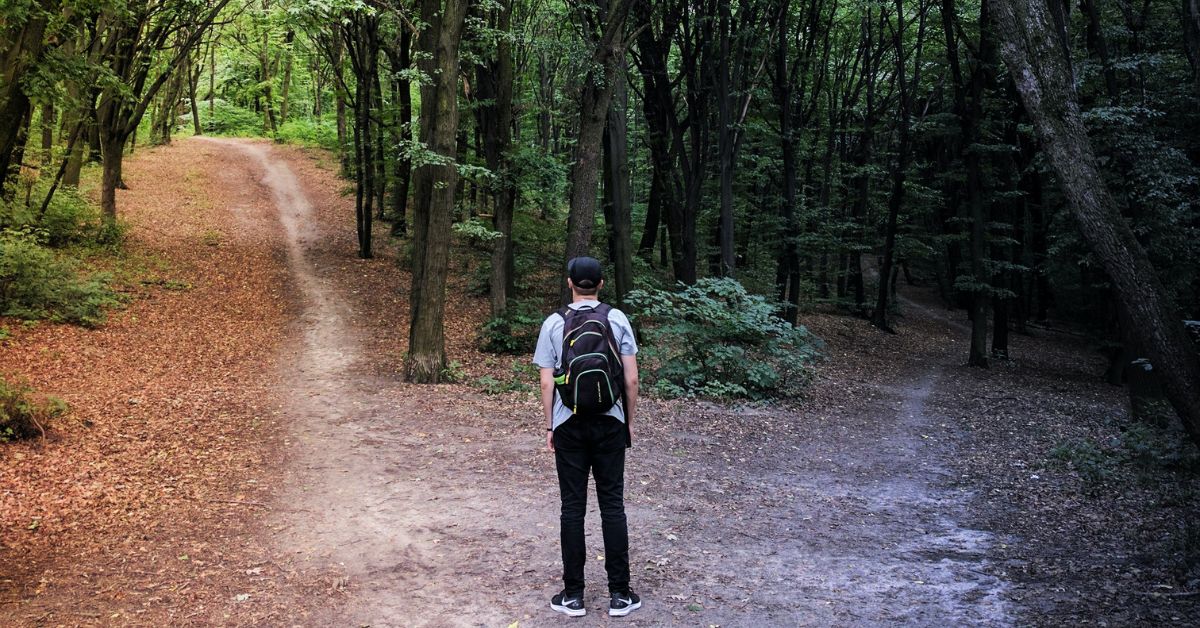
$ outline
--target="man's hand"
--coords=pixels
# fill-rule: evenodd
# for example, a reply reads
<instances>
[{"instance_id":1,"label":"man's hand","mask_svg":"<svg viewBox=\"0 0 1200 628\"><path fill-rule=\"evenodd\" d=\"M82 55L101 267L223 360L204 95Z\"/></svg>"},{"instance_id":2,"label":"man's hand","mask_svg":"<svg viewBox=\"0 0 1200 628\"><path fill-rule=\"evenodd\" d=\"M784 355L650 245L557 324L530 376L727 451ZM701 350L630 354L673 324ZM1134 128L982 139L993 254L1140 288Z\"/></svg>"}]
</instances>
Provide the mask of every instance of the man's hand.
<instances>
[{"instance_id":1,"label":"man's hand","mask_svg":"<svg viewBox=\"0 0 1200 628\"><path fill-rule=\"evenodd\" d=\"M555 451L553 440L553 431L546 431L546 447L548 451L553 452Z\"/></svg>"}]
</instances>

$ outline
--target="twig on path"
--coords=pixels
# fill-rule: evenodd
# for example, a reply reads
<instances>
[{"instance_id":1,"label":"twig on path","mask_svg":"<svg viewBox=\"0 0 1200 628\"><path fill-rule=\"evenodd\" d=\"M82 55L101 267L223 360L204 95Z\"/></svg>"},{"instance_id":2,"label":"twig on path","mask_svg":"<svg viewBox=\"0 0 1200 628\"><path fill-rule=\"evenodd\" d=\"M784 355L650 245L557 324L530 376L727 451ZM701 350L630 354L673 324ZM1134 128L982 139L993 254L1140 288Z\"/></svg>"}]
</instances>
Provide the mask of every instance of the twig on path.
<instances>
[{"instance_id":1,"label":"twig on path","mask_svg":"<svg viewBox=\"0 0 1200 628\"><path fill-rule=\"evenodd\" d=\"M1200 590L1195 591L1167 592L1146 591L1144 592L1134 592L1138 595L1152 597L1172 597L1176 598L1189 597L1200 595Z\"/></svg>"}]
</instances>

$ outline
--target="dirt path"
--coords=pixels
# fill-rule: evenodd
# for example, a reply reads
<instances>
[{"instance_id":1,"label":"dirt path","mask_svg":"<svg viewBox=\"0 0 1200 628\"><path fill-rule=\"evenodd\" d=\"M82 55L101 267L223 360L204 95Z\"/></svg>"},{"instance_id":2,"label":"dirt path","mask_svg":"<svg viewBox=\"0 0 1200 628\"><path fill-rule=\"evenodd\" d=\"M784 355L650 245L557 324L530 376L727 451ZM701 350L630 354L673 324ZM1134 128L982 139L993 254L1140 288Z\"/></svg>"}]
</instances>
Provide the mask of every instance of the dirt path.
<instances>
[{"instance_id":1,"label":"dirt path","mask_svg":"<svg viewBox=\"0 0 1200 628\"><path fill-rule=\"evenodd\" d=\"M895 373L855 373L835 361L810 403L795 410L729 409L708 404L650 402L629 465L627 483L635 584L646 600L645 608L623 622L633 625L842 625L883 622L1005 624L1012 622L1003 582L987 559L992 535L959 524L973 496L957 489L945 460L955 454L953 428L926 408L949 358L928 349L901 357ZM281 358L280 414L290 433L285 486L270 522L278 551L314 567L341 570L347 597L322 619L337 625L556 625L561 620L546 609L546 600L558 589L557 503L551 458L542 451L537 406L529 397L485 397L464 386L417 388L401 384L390 356L403 348L378 346L376 315L404 329L403 312L376 312L368 297L378 286L357 284L355 265L326 263L348 251L329 228L346 222L324 206L317 211L307 195L336 182L296 176L297 156L261 143L223 142L229 151L246 151L259 165L263 184L278 210L287 244L287 263L303 307L291 328L292 343ZM588 590L589 617L573 625L608 624L601 585ZM603 583L598 531L590 531L589 582ZM833 321L853 334L875 333L854 321ZM389 271L393 291L408 286L398 272Z\"/></svg>"}]
</instances>

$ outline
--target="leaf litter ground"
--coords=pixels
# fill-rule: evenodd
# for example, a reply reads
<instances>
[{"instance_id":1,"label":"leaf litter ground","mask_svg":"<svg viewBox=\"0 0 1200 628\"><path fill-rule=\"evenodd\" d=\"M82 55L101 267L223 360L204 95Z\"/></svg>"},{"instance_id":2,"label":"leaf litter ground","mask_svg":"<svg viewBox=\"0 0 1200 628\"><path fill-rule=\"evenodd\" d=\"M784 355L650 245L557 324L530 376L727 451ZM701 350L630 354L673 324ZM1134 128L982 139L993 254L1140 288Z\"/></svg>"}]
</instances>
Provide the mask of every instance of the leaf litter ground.
<instances>
[{"instance_id":1,"label":"leaf litter ground","mask_svg":"<svg viewBox=\"0 0 1200 628\"><path fill-rule=\"evenodd\" d=\"M5 446L0 463L0 623L24 625L560 625L545 604L558 587L557 492L537 402L530 393L482 394L478 379L509 380L514 359L479 354L475 334L486 315L486 300L466 295L472 255L459 250L449 292L447 338L451 359L463 364L462 383L418 388L401 382L410 283L397 245L378 227L375 260L356 260L351 205L327 155L263 142L192 139L130 158L120 205L133 226L129 255L143 267L134 302L99 331L46 325L15 331L0 357L0 368L68 400L76 410L46 440ZM966 369L963 326L914 289L897 336L879 334L860 320L816 312L804 321L828 342L818 381L807 399L774 407L650 400L637 424L626 477L635 586L647 602L628 625L763 625L1156 623L1194 619L1200 537L1183 523L1195 519L1195 473L1183 464L1113 462L1097 482L1049 455L1062 442L1122 439L1124 406L1120 391L1098 382L1103 366L1070 334L1015 337L1012 360L986 372ZM598 512L589 511L588 612L579 625L608 624Z\"/></svg>"}]
</instances>

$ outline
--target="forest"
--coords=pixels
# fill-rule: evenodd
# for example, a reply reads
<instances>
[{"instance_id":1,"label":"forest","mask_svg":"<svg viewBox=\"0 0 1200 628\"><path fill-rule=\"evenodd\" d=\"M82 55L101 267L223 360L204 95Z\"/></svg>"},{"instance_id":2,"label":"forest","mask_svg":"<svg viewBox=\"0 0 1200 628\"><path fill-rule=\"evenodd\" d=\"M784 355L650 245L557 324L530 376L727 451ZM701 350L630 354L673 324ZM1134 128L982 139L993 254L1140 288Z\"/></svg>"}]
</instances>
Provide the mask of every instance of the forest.
<instances>
[{"instance_id":1,"label":"forest","mask_svg":"<svg viewBox=\"0 0 1200 628\"><path fill-rule=\"evenodd\" d=\"M123 265L139 225L167 230L189 206L161 207L157 218L129 220L125 199L157 181L127 178L125 164L167 150L208 151L237 142L326 154L338 181L329 192L354 208L338 216L339 249L311 269L383 260L404 272L391 284L349 277L341 288L404 295L405 308L383 336L400 348L392 375L412 384L456 384L476 359L529 355L544 314L570 298L560 272L569 259L589 254L605 262L605 300L632 313L649 360L644 382L655 399L786 404L816 396L832 322L811 324L813 313L862 324L852 333L864 343L911 343L928 311L948 320L950 371L994 386L1036 356L1039 334L1063 334L1099 365L1086 375L1130 404L1128 411L1189 452L1200 438L1200 0L67 0L4 0L0 7L0 294L1 341L44 320L70 329L101 330L148 286L173 290L173 279L132 279ZM6 364L0 384L0 443L42 437L69 405L53 397L39 405ZM507 393L524 386L514 370L478 380ZM235 228L197 236L219 250ZM218 177L221 165L189 169L187 177ZM473 297L478 316L461 317L461 299ZM459 335L479 354L461 355ZM1036 392L1005 389L1003 399Z\"/></svg>"}]
</instances>

